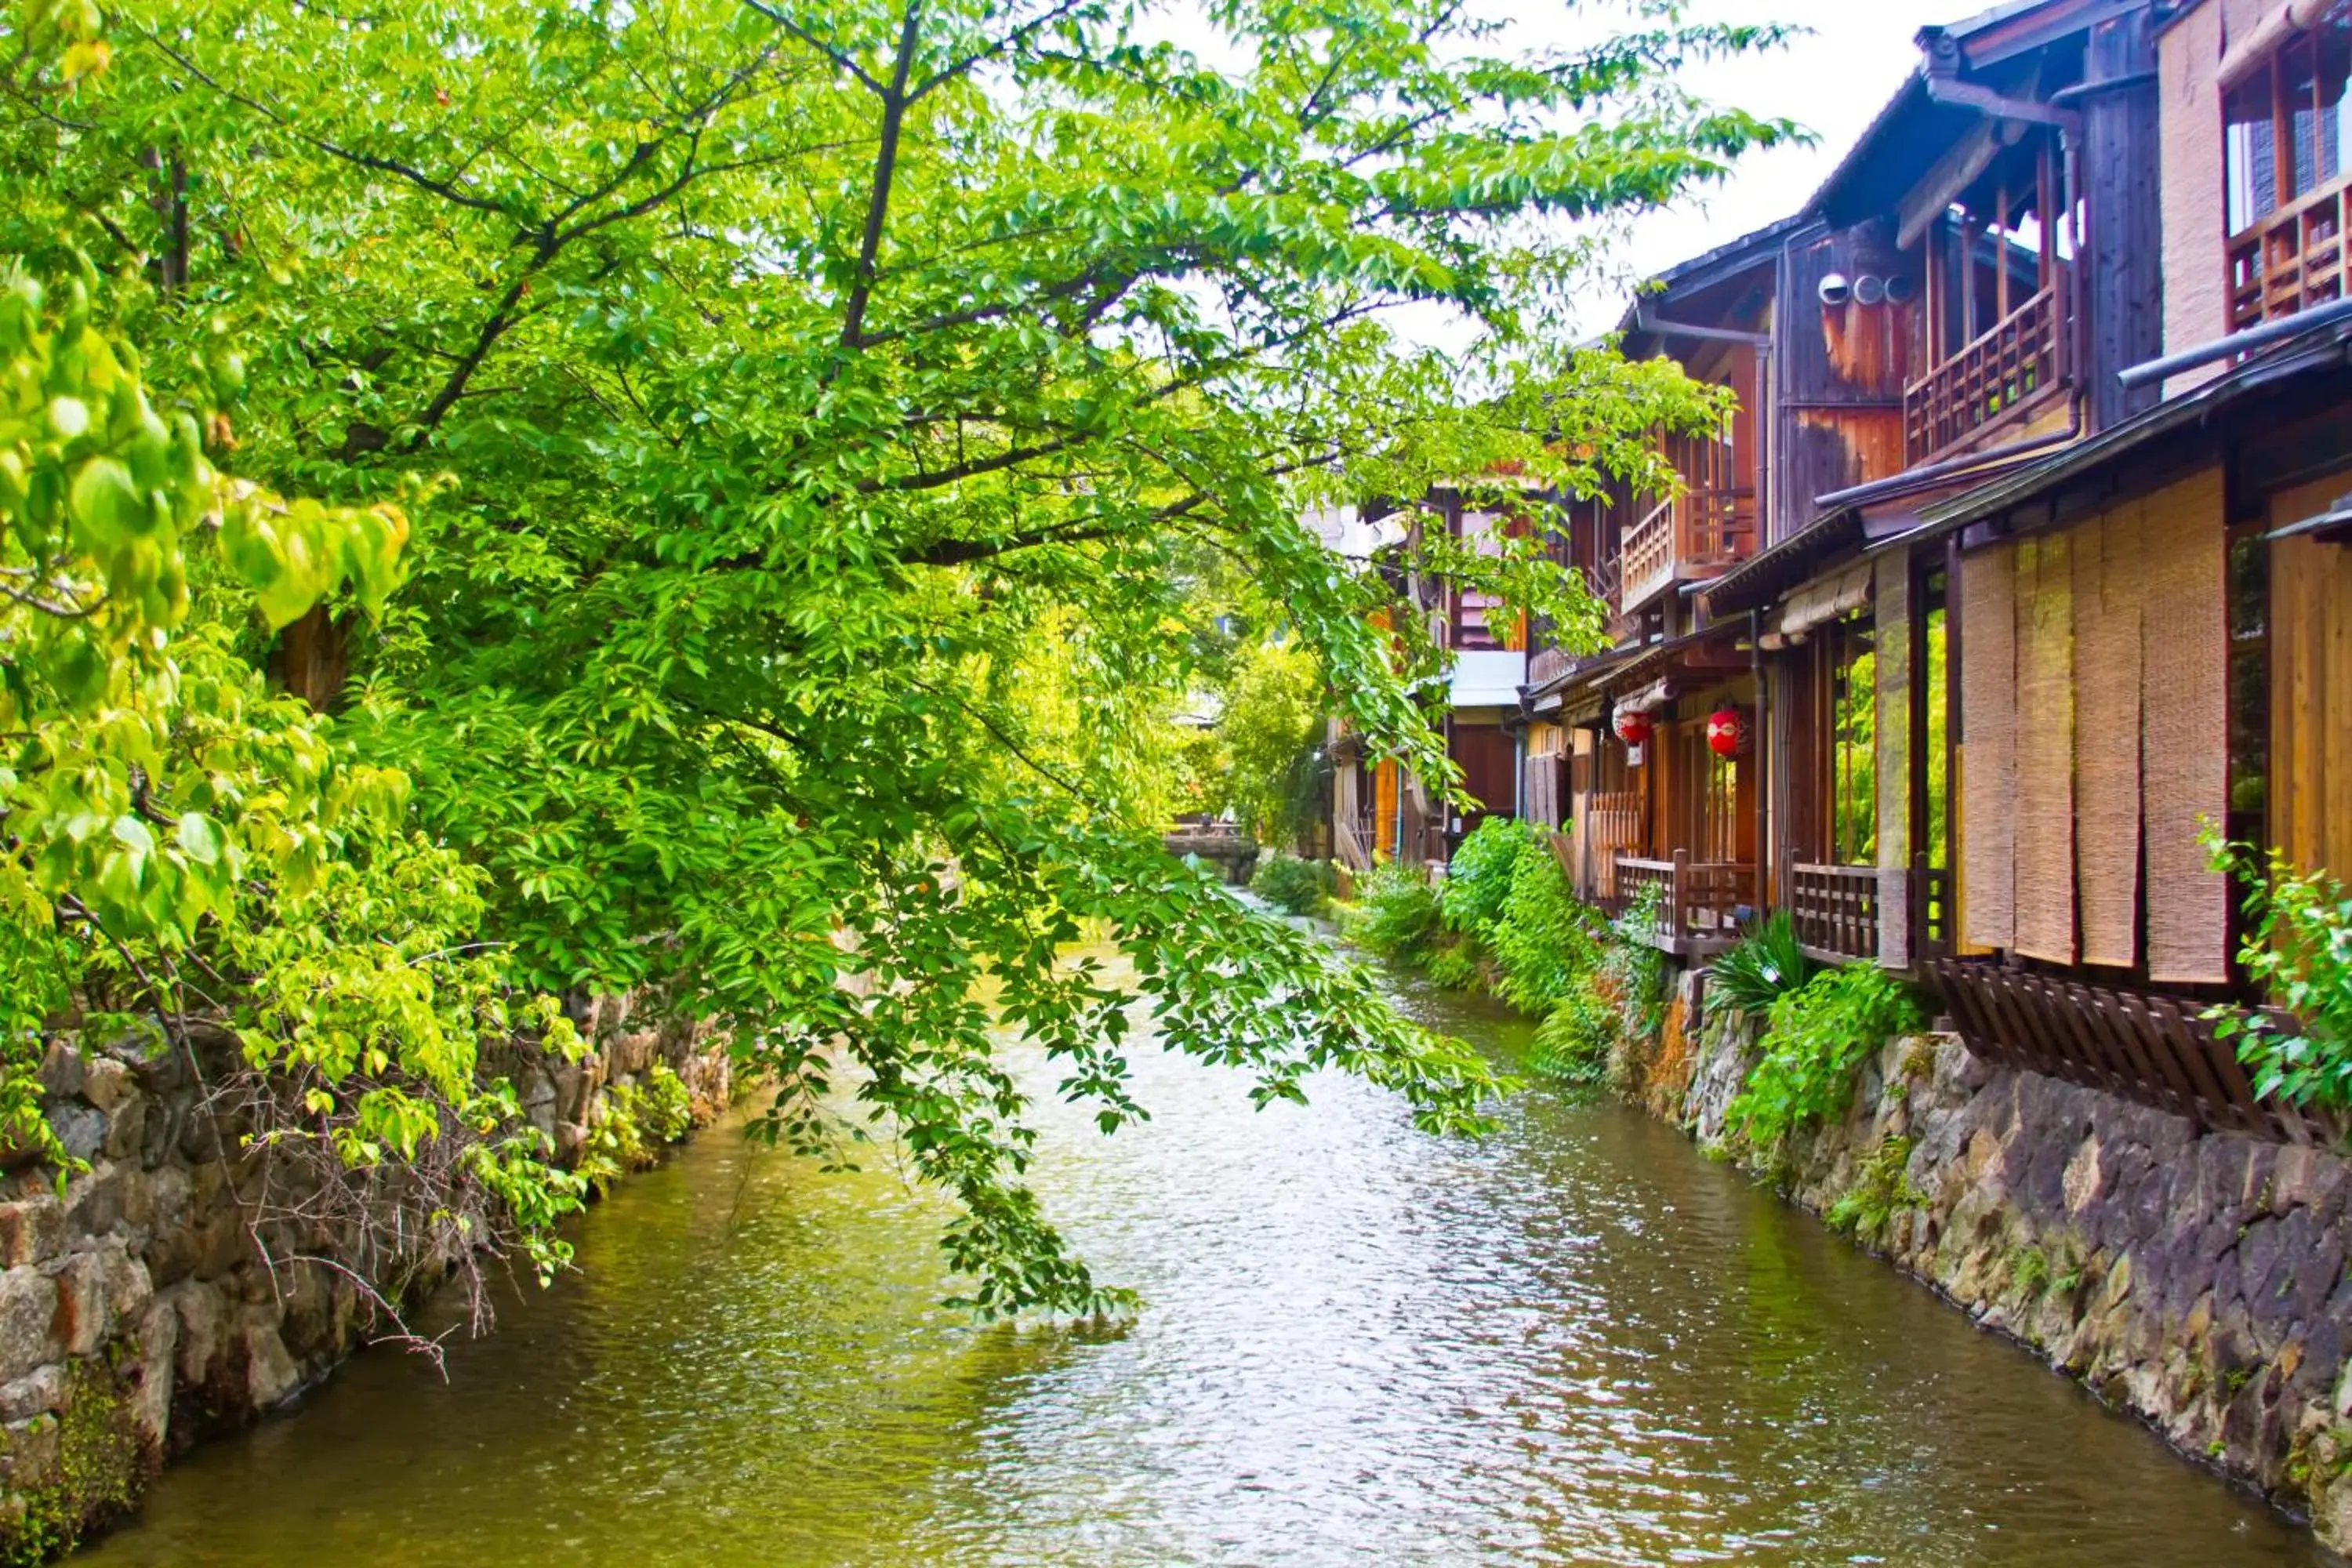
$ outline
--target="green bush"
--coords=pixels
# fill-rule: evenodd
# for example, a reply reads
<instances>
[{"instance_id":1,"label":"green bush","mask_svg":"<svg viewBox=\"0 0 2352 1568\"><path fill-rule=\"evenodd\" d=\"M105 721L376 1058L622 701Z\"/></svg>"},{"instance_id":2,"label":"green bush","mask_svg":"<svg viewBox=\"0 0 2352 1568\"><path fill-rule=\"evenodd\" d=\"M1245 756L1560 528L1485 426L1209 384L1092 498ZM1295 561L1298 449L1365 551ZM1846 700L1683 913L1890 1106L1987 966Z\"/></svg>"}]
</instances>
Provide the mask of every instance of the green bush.
<instances>
[{"instance_id":1,"label":"green bush","mask_svg":"<svg viewBox=\"0 0 2352 1568\"><path fill-rule=\"evenodd\" d=\"M1599 1084L1605 1079L1610 1052L1616 1038L1619 1024L1616 1009L1595 990L1588 970L1544 1020L1533 1041L1526 1062L1531 1072L1576 1084Z\"/></svg>"},{"instance_id":2,"label":"green bush","mask_svg":"<svg viewBox=\"0 0 2352 1568\"><path fill-rule=\"evenodd\" d=\"M1600 935L1602 926L1597 912L1576 899L1558 858L1532 835L1525 839L1514 864L1514 875L1486 942L1496 959L1498 994L1513 1005L1529 1013L1546 1014L1567 999L1601 960Z\"/></svg>"},{"instance_id":3,"label":"green bush","mask_svg":"<svg viewBox=\"0 0 2352 1568\"><path fill-rule=\"evenodd\" d=\"M1730 1127L1758 1148L1776 1148L1790 1132L1845 1110L1857 1068L1890 1037L1923 1026L1919 1011L1903 984L1873 964L1859 963L1823 970L1801 989L1782 995L1770 1005L1762 1056L1727 1111Z\"/></svg>"},{"instance_id":4,"label":"green bush","mask_svg":"<svg viewBox=\"0 0 2352 1568\"><path fill-rule=\"evenodd\" d=\"M1430 955L1442 929L1442 910L1439 892L1413 871L1394 863L1379 866L1360 879L1356 905L1344 924L1349 938L1380 956L1407 963L1423 963Z\"/></svg>"},{"instance_id":5,"label":"green bush","mask_svg":"<svg viewBox=\"0 0 2352 1568\"><path fill-rule=\"evenodd\" d=\"M2300 874L2277 850L2263 856L2249 845L2230 845L2208 838L2217 869L2230 870L2249 889L2242 904L2246 921L2239 956L2249 978L2271 1003L2292 1016L2290 1020L2221 1006L2207 1011L2220 1037L2235 1040L2240 1059L2249 1069L2256 1093L2339 1114L2352 1110L2352 892L2325 873Z\"/></svg>"},{"instance_id":6,"label":"green bush","mask_svg":"<svg viewBox=\"0 0 2352 1568\"><path fill-rule=\"evenodd\" d=\"M1761 1017L1780 996L1803 988L1816 967L1803 952L1788 912L1777 911L1751 931L1738 945L1717 958L1711 969L1707 993L1722 1005L1747 1017Z\"/></svg>"},{"instance_id":7,"label":"green bush","mask_svg":"<svg viewBox=\"0 0 2352 1568\"><path fill-rule=\"evenodd\" d=\"M1302 859L1288 856L1268 854L1259 860L1249 886L1263 898L1293 915L1311 915L1320 910L1335 888L1334 873L1328 862Z\"/></svg>"},{"instance_id":8,"label":"green bush","mask_svg":"<svg viewBox=\"0 0 2352 1568\"><path fill-rule=\"evenodd\" d=\"M1663 1030L1666 998L1664 955L1646 939L1657 925L1664 890L1654 884L1643 888L1624 911L1609 926L1607 937L1601 942L1596 981L1604 996L1618 1007L1623 1031L1630 1037L1645 1039L1656 1037Z\"/></svg>"},{"instance_id":9,"label":"green bush","mask_svg":"<svg viewBox=\"0 0 2352 1568\"><path fill-rule=\"evenodd\" d=\"M1486 953L1475 938L1457 932L1442 934L1425 959L1424 969L1433 982L1451 990L1476 990L1484 977Z\"/></svg>"},{"instance_id":10,"label":"green bush","mask_svg":"<svg viewBox=\"0 0 2352 1568\"><path fill-rule=\"evenodd\" d=\"M1489 816L1466 837L1452 857L1442 891L1443 918L1450 929L1484 936L1498 919L1517 878L1525 853L1535 847L1534 834L1526 825L1507 817Z\"/></svg>"}]
</instances>

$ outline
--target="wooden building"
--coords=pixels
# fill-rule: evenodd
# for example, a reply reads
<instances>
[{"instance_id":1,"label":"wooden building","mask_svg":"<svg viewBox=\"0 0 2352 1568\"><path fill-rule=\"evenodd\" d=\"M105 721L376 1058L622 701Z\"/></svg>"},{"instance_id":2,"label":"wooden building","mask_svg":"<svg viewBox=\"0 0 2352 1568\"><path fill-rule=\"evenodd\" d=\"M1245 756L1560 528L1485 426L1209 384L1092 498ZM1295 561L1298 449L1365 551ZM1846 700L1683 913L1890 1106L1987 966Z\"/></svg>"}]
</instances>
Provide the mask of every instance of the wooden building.
<instances>
[{"instance_id":1,"label":"wooden building","mask_svg":"<svg viewBox=\"0 0 2352 1568\"><path fill-rule=\"evenodd\" d=\"M2352 306L2345 235L2352 200L2352 0L2029 0L1919 35L1920 64L1804 212L1662 274L1622 323L1628 353L1666 355L1741 399L1721 432L1668 448L1684 483L1672 497L1617 496L1577 510L1560 556L1612 609L1613 646L1579 658L1535 640L1519 710L1519 809L1549 827L1583 894L1617 908L1656 883L1664 910L1651 940L1685 962L1705 962L1756 911L1786 908L1818 957L1873 961L1932 979L1972 1046L2218 1124L2293 1132L2293 1114L2263 1103L2199 1015L2214 999L2254 1001L2235 962L2237 898L2200 839L2211 830L2281 850L2297 866L2352 878Z\"/></svg>"}]
</instances>

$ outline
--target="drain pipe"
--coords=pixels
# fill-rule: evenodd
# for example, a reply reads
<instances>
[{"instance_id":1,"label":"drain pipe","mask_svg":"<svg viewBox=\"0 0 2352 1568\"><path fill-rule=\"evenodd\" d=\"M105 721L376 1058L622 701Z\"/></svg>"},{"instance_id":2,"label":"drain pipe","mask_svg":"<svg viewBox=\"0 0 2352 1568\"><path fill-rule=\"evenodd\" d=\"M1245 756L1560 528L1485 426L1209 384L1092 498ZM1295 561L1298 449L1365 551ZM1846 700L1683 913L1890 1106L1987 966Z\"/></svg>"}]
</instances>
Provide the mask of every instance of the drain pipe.
<instances>
[{"instance_id":1,"label":"drain pipe","mask_svg":"<svg viewBox=\"0 0 2352 1568\"><path fill-rule=\"evenodd\" d=\"M1768 895L1771 867L1769 834L1769 804L1772 781L1769 772L1771 755L1769 694L1762 659L1762 608L1754 606L1748 613L1751 655L1751 671L1756 686L1756 719L1755 753L1761 763L1756 782L1756 910L1759 921L1771 901Z\"/></svg>"},{"instance_id":2,"label":"drain pipe","mask_svg":"<svg viewBox=\"0 0 2352 1568\"><path fill-rule=\"evenodd\" d=\"M2264 347L2273 342L2352 319L2352 298L2330 301L2275 321L2127 368L2120 373L2119 379L2126 389L2144 385L2231 355Z\"/></svg>"}]
</instances>

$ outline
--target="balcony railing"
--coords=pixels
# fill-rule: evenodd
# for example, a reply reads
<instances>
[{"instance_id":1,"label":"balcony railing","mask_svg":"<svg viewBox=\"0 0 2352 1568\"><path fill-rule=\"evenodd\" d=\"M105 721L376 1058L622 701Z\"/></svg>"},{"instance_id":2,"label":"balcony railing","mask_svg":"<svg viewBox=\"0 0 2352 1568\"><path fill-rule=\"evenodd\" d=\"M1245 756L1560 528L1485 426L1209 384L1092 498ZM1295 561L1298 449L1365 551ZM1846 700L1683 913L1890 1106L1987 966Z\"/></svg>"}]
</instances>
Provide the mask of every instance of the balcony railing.
<instances>
[{"instance_id":1,"label":"balcony railing","mask_svg":"<svg viewBox=\"0 0 2352 1568\"><path fill-rule=\"evenodd\" d=\"M1597 792L1591 796L1586 811L1585 831L1594 857L1595 887L1591 891L1603 902L1613 905L1619 899L1617 868L1619 854L1643 844L1643 797L1639 791Z\"/></svg>"},{"instance_id":2,"label":"balcony railing","mask_svg":"<svg viewBox=\"0 0 2352 1568\"><path fill-rule=\"evenodd\" d=\"M1881 949L1880 870L1874 867L1795 864L1790 868L1788 907L1800 942L1813 957L1829 963L1878 958Z\"/></svg>"},{"instance_id":3,"label":"balcony railing","mask_svg":"<svg viewBox=\"0 0 2352 1568\"><path fill-rule=\"evenodd\" d=\"M1635 523L1623 535L1620 562L1621 582L1617 605L1621 616L1679 582L1713 577L1752 554L1756 542L1755 491L1749 488L1688 489L1659 505Z\"/></svg>"},{"instance_id":4,"label":"balcony railing","mask_svg":"<svg viewBox=\"0 0 2352 1568\"><path fill-rule=\"evenodd\" d=\"M1906 450L1910 462L1917 463L1950 450L2009 411L2063 384L2062 283L2054 283L2027 300L2001 321L1937 365L1928 375L1909 386L1905 396Z\"/></svg>"},{"instance_id":5,"label":"balcony railing","mask_svg":"<svg viewBox=\"0 0 2352 1568\"><path fill-rule=\"evenodd\" d=\"M2236 331L2295 314L2307 307L2344 296L2346 254L2344 235L2347 199L2352 199L2352 182L2337 182L2271 214L2228 240L2225 247L2230 331Z\"/></svg>"},{"instance_id":6,"label":"balcony railing","mask_svg":"<svg viewBox=\"0 0 2352 1568\"><path fill-rule=\"evenodd\" d=\"M1618 855L1614 862L1617 904L1629 909L1642 899L1645 887L1657 887L1656 917L1647 930L1633 933L1664 951L1685 952L1727 946L1738 937L1738 911L1753 906L1756 885L1756 867L1745 863L1693 861L1686 852L1678 851L1670 861Z\"/></svg>"}]
</instances>

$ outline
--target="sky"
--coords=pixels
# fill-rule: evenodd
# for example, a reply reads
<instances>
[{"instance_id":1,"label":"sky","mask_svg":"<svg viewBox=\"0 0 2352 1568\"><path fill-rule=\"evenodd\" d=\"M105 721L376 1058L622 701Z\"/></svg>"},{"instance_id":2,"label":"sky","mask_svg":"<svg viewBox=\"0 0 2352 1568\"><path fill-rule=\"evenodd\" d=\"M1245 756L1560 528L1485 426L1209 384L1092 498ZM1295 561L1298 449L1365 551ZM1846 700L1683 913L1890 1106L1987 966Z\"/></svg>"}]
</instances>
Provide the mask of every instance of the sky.
<instances>
[{"instance_id":1,"label":"sky","mask_svg":"<svg viewBox=\"0 0 2352 1568\"><path fill-rule=\"evenodd\" d=\"M1992 0L1694 0L1691 20L1732 23L1780 22L1811 29L1778 50L1693 69L1684 79L1700 96L1762 116L1790 118L1816 134L1818 143L1752 154L1698 203L1641 218L1621 258L1640 276L1656 272L1798 210L1895 92L1919 58L1913 37L1924 25L1956 21L1988 8ZM1559 0L1512 0L1520 38L1532 46L1563 34L1568 8ZM1623 301L1596 302L1591 331L1613 326Z\"/></svg>"}]
</instances>

